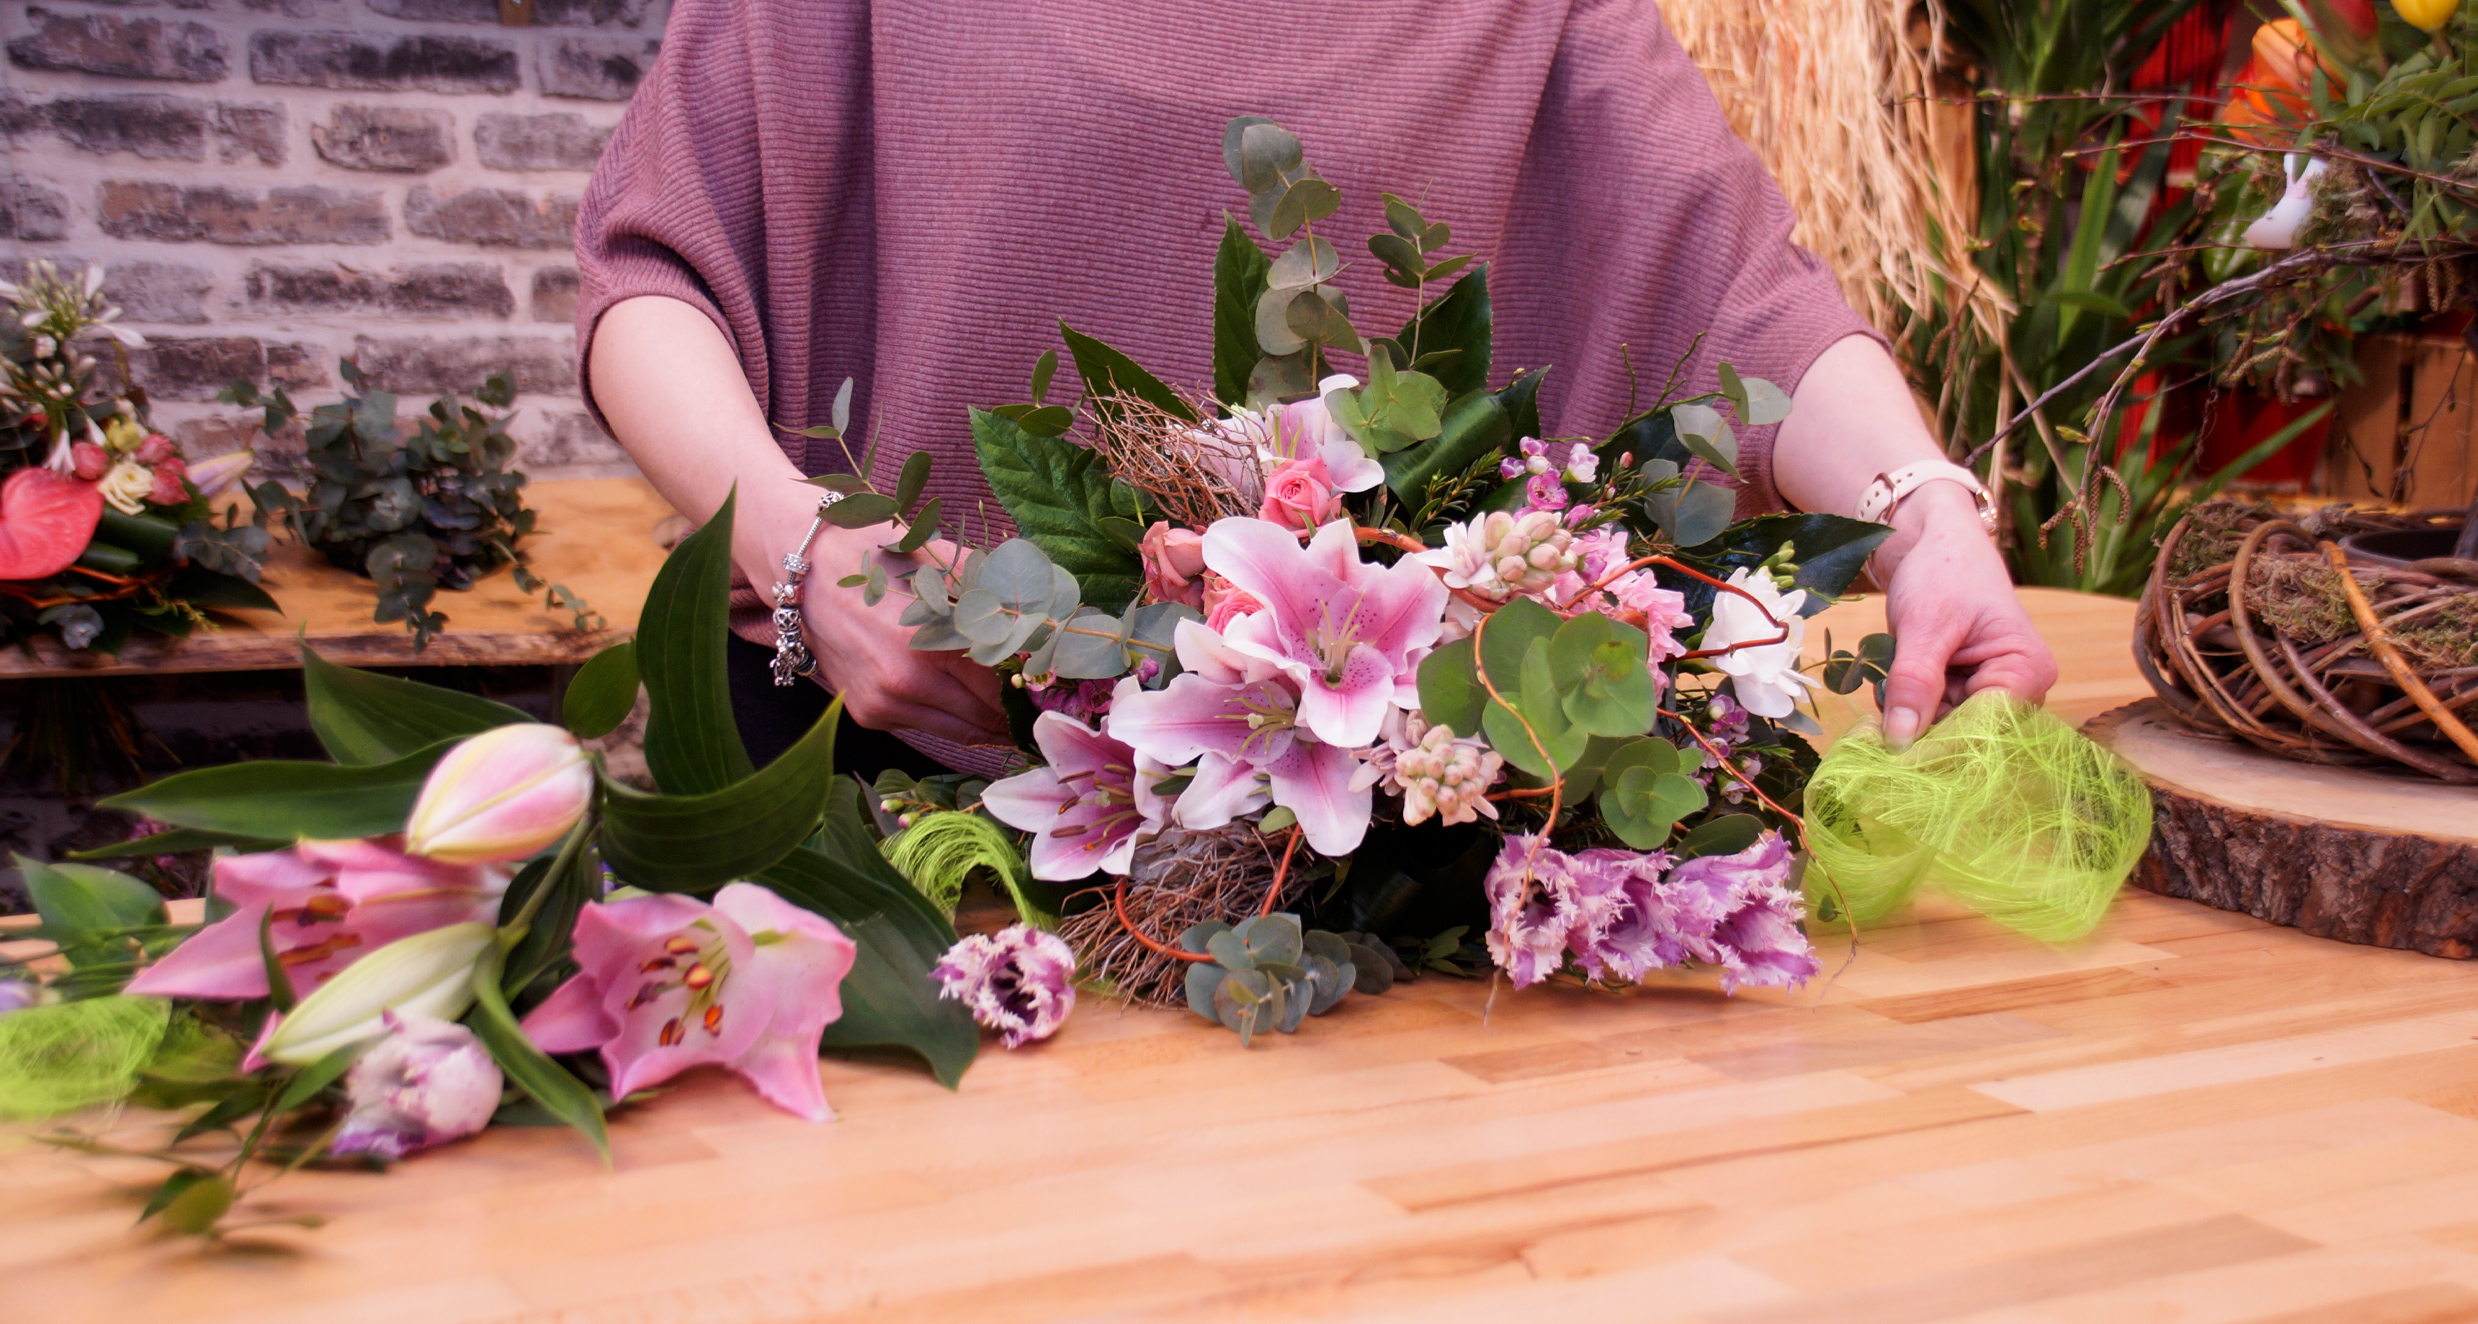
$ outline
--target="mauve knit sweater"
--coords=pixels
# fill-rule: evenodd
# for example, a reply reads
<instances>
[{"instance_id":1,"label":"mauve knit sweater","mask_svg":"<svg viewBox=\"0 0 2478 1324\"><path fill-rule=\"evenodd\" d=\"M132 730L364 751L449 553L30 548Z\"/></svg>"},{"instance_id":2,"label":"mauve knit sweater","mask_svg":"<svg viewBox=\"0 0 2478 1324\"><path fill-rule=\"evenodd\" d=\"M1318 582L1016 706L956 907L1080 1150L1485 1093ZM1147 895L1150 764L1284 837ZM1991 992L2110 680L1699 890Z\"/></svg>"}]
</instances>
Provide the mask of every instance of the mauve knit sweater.
<instances>
[{"instance_id":1,"label":"mauve knit sweater","mask_svg":"<svg viewBox=\"0 0 2478 1324\"><path fill-rule=\"evenodd\" d=\"M605 310L632 295L668 295L704 310L726 334L791 458L811 473L844 467L832 442L806 443L796 430L827 420L839 382L855 377L855 433L882 427L881 469L926 446L940 458L930 489L952 515L995 506L973 460L965 409L1024 399L1029 368L1064 320L1191 390L1210 385L1212 258L1227 210L1244 218L1247 199L1221 160L1221 127L1236 114L1268 115L1304 140L1309 162L1344 193L1343 210L1319 227L1356 266L1340 280L1363 328L1399 325L1410 296L1381 280L1361 241L1383 227L1379 192L1398 192L1454 228L1453 251L1485 255L1495 312L1494 385L1524 366L1549 365L1542 424L1552 433L1602 433L1622 419L1630 394L1626 346L1647 403L1700 332L1685 384L1711 390L1721 361L1793 390L1815 356L1844 335L1869 334L1818 259L1789 242L1790 211L1648 0L1017 0L677 0L655 65L602 156L578 216L580 358ZM1775 507L1767 427L1743 433L1744 510Z\"/></svg>"}]
</instances>

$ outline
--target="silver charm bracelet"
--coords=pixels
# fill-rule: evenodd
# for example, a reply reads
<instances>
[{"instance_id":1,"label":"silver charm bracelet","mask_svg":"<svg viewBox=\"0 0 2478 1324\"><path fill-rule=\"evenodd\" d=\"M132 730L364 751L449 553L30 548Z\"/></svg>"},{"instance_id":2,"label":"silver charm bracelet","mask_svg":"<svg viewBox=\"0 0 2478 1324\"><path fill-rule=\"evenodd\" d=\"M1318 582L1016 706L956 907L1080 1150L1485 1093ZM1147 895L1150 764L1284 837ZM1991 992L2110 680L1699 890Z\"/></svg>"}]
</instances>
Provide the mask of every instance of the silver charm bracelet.
<instances>
[{"instance_id":1,"label":"silver charm bracelet","mask_svg":"<svg viewBox=\"0 0 2478 1324\"><path fill-rule=\"evenodd\" d=\"M775 686L786 687L814 674L818 664L806 646L800 604L801 587L811 565L805 554L827 523L827 509L841 499L842 494L830 490L820 499L814 520L793 550L781 557L786 579L774 585L772 619L777 634L776 649L771 668Z\"/></svg>"}]
</instances>

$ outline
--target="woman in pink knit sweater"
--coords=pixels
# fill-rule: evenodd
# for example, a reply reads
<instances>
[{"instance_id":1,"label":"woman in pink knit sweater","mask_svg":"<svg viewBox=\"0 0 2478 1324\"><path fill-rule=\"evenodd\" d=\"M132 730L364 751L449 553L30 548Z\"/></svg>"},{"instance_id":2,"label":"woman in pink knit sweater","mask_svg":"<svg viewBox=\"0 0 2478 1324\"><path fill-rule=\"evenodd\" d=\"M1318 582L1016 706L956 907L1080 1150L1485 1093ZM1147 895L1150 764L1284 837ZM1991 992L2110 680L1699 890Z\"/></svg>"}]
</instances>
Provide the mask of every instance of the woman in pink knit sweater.
<instances>
[{"instance_id":1,"label":"woman in pink knit sweater","mask_svg":"<svg viewBox=\"0 0 2478 1324\"><path fill-rule=\"evenodd\" d=\"M1667 367L1704 336L1687 367L1691 389L1710 389L1721 361L1794 391L1791 420L1742 437L1742 513L1783 506L1852 514L1875 476L1942 459L1882 341L1848 309L1821 263L1789 242L1791 215L1648 0L1249 0L1044 0L678 0L657 62L604 155L579 217L581 373L590 402L654 484L692 519L708 516L737 484L736 563L761 586L808 524L817 492L799 479L843 464L797 435L825 418L839 382L857 379L855 418L884 433L881 456L933 448L947 511L993 508L973 462L963 407L1016 399L1023 366L1067 319L1176 381L1209 378L1210 254L1235 193L1219 160L1220 126L1236 114L1267 114L1298 134L1347 200L1336 233L1378 230L1378 190L1405 192L1491 262L1499 365L1552 365L1542 409L1550 432L1603 431L1624 414L1631 362ZM1886 726L1904 742L1946 702L1991 687L2038 699L2055 676L1962 483L1928 480L1899 502L1877 563L1899 645ZM861 724L968 746L1005 741L994 676L957 654L910 651L895 598L870 608L824 573L811 579L804 604L821 679ZM762 650L748 649L742 719L762 760L768 739ZM881 533L828 531L811 559L830 570L853 564Z\"/></svg>"}]
</instances>

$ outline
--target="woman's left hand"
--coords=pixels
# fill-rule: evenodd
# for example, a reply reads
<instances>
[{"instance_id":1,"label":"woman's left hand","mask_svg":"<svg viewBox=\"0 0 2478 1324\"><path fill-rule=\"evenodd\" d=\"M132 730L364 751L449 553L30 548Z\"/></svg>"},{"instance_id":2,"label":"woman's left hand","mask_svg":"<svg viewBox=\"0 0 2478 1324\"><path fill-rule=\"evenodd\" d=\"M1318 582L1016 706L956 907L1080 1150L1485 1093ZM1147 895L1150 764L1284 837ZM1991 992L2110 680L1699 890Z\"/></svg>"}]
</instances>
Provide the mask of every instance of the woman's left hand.
<instances>
[{"instance_id":1,"label":"woman's left hand","mask_svg":"<svg viewBox=\"0 0 2478 1324\"><path fill-rule=\"evenodd\" d=\"M1876 568L1886 578L1888 626L1896 641L1896 655L1885 688L1883 727L1889 744L1905 748L1936 716L1974 693L1995 688L2038 703L2057 679L2057 662L2021 606L2001 556L1978 520L1971 496L1956 483L1934 483L1921 487L1902 503L1895 519L1896 534L1877 555Z\"/></svg>"}]
</instances>

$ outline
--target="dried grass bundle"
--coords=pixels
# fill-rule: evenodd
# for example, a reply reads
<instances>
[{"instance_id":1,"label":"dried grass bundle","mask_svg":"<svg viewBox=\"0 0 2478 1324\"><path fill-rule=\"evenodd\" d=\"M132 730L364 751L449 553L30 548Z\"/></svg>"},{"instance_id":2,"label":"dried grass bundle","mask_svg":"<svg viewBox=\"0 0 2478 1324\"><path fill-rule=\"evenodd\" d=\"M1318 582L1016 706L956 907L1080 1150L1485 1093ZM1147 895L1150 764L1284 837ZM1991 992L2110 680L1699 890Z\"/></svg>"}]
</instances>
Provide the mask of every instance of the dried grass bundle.
<instances>
[{"instance_id":1,"label":"dried grass bundle","mask_svg":"<svg viewBox=\"0 0 2478 1324\"><path fill-rule=\"evenodd\" d=\"M1236 824L1205 833L1172 828L1137 849L1128 882L1125 906L1128 919L1156 942L1172 946L1189 927L1212 919L1233 923L1262 912L1277 869L1277 853L1247 825ZM1066 919L1059 930L1078 954L1083 975L1104 978L1134 1000L1159 1006L1185 1006L1186 963L1153 951L1122 925L1105 889L1099 904ZM1283 888L1287 900L1305 891L1304 869L1293 868Z\"/></svg>"},{"instance_id":2,"label":"dried grass bundle","mask_svg":"<svg viewBox=\"0 0 2478 1324\"><path fill-rule=\"evenodd\" d=\"M1249 489L1258 467L1252 445L1199 427L1144 400L1122 394L1110 399L1110 408L1093 411L1094 445L1112 474L1150 497L1175 525L1204 529L1220 518L1257 514L1259 494ZM1210 415L1215 408L1200 406L1197 412Z\"/></svg>"},{"instance_id":3,"label":"dried grass bundle","mask_svg":"<svg viewBox=\"0 0 2478 1324\"><path fill-rule=\"evenodd\" d=\"M2000 297L1977 280L1967 252L1978 201L1966 90L1941 86L1933 55L1943 48L1943 10L1932 0L1787 0L1756 6L1737 0L1664 0L1663 13L1670 27L1706 75L1734 131L1753 148L1782 188L1797 218L1793 238L1829 263L1853 307L1897 341L1920 309L1959 304L1992 336L1999 334L2005 310Z\"/></svg>"}]
</instances>

